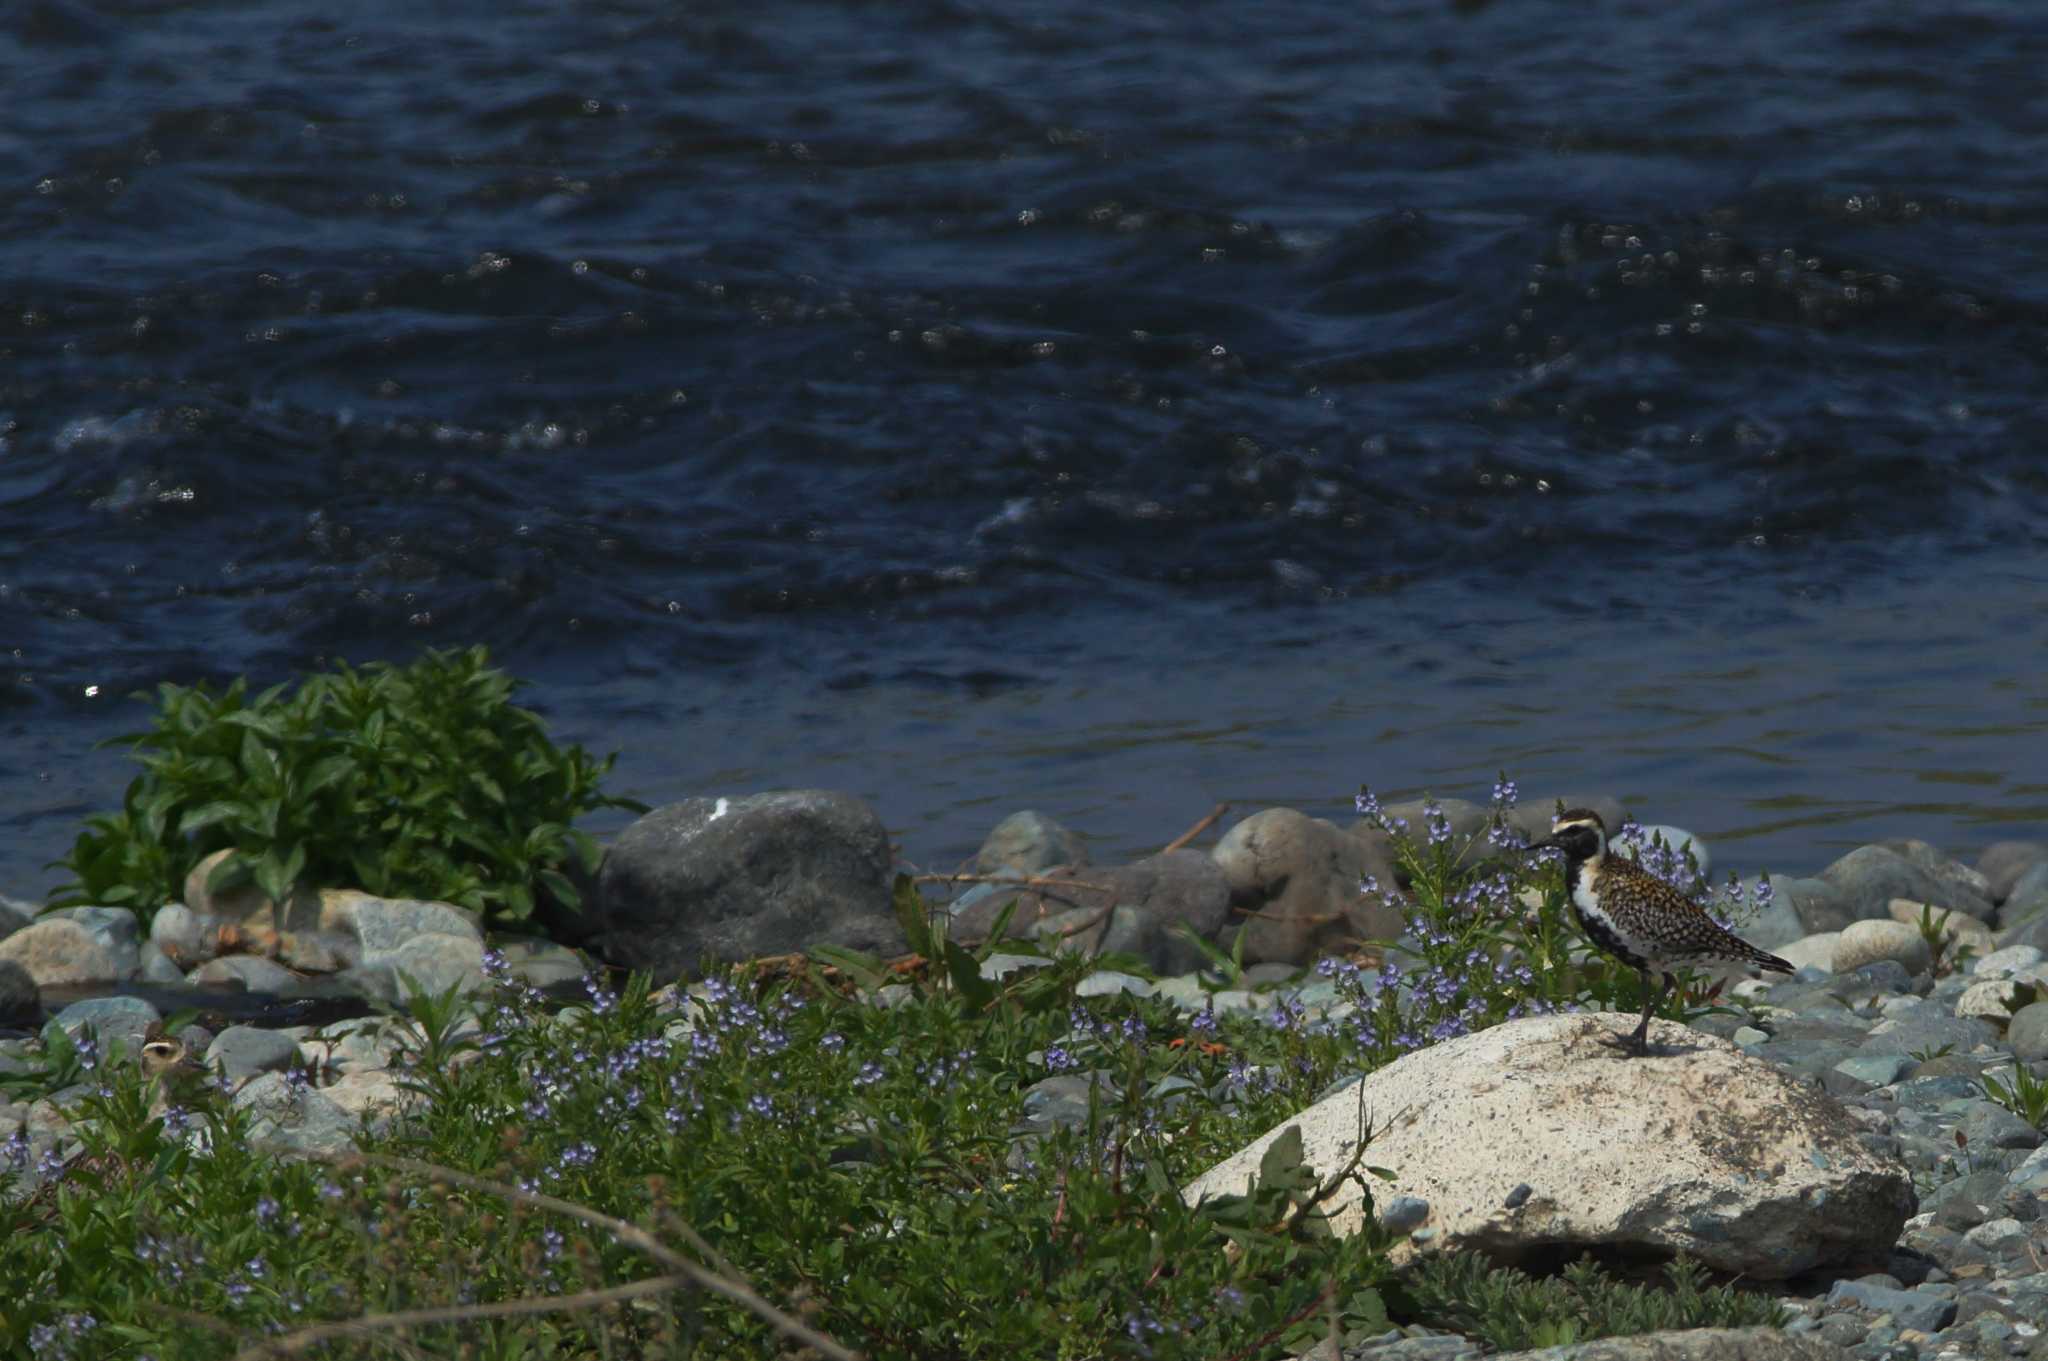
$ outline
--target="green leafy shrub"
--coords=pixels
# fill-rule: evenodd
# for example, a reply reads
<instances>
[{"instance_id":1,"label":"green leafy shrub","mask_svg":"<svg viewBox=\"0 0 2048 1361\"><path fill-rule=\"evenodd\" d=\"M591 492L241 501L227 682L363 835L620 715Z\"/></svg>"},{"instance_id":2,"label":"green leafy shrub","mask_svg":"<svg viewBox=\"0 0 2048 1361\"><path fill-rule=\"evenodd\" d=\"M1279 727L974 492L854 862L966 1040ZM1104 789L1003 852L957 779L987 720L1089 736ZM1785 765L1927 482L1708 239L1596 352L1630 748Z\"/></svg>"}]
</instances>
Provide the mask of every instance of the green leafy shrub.
<instances>
[{"instance_id":1,"label":"green leafy shrub","mask_svg":"<svg viewBox=\"0 0 2048 1361\"><path fill-rule=\"evenodd\" d=\"M110 740L131 743L144 772L129 784L120 812L93 816L60 866L75 876L56 901L129 906L146 922L161 904L181 898L185 877L207 854L230 849L208 884L217 890L251 882L280 902L296 884L354 886L376 894L452 901L502 923L530 917L538 889L573 909L580 895L563 870L572 857L594 869L597 847L572 821L597 807L644 808L599 792L616 754L598 762L579 747L557 748L538 716L509 702L518 682L488 665L484 648L457 652L429 651L409 665L347 666L250 697L239 679L218 695L204 686L161 685L150 730Z\"/></svg>"},{"instance_id":2,"label":"green leafy shrub","mask_svg":"<svg viewBox=\"0 0 2048 1361\"><path fill-rule=\"evenodd\" d=\"M1600 1338L1685 1328L1783 1326L1784 1312L1774 1298L1725 1286L1703 1287L1704 1269L1682 1255L1665 1266L1668 1289L1659 1289L1614 1281L1590 1259L1581 1259L1555 1278L1536 1279L1516 1270L1493 1268L1484 1258L1468 1254L1442 1254L1423 1259L1394 1290L1403 1311L1430 1325L1484 1341L1494 1351L1517 1351L1563 1345Z\"/></svg>"},{"instance_id":3,"label":"green leafy shrub","mask_svg":"<svg viewBox=\"0 0 2048 1361\"><path fill-rule=\"evenodd\" d=\"M418 1040L399 1062L427 1101L410 1120L364 1142L376 1160L335 1167L250 1155L246 1114L221 1101L198 1113L151 1115L133 1068L104 1064L90 1077L110 1094L83 1103L85 1157L30 1201L6 1199L14 1165L0 1146L0 1299L0 1354L206 1361L301 1330L378 1318L322 1356L766 1358L799 1354L747 1298L762 1299L872 1361L1278 1358L1332 1333L1354 1341L1389 1326L1376 1286L1392 1276L1383 1229L1337 1238L1322 1211L1340 1185L1372 1174L1358 1163L1327 1178L1304 1164L1299 1136L1277 1140L1245 1192L1189 1205L1180 1193L1189 1176L1271 1124L1271 1108L1232 1107L1224 1057L1170 1044L1186 1020L1153 999L1076 997L1038 1006L1044 969L1011 975L973 1009L940 964L908 1000L883 1008L865 988L848 997L809 965L773 979L742 966L706 981L687 1019L659 1008L644 977L614 993L592 982L589 1005L552 1017L529 992L508 986L487 999L472 1060L446 1063L466 1024L449 998L415 999ZM1065 1043L1105 1073L1084 1121L1015 1143L1027 1094ZM599 1221L631 1225L736 1287L710 1292L663 1284L660 1257ZM220 1155L193 1151L177 1131L198 1122Z\"/></svg>"}]
</instances>

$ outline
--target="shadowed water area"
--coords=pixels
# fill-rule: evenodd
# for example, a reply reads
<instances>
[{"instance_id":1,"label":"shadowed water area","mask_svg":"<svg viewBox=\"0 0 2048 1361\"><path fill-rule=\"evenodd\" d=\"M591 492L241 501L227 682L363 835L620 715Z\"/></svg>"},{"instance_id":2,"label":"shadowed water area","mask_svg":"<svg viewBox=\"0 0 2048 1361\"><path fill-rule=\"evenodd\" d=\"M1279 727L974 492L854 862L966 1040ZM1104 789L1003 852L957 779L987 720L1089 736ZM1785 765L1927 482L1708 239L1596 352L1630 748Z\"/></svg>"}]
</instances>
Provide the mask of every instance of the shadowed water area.
<instances>
[{"instance_id":1,"label":"shadowed water area","mask_svg":"<svg viewBox=\"0 0 2048 1361\"><path fill-rule=\"evenodd\" d=\"M648 800L817 783L872 798L915 863L950 868L1006 812L1033 805L1075 825L1105 860L1157 848L1219 800L1339 814L1358 783L1481 798L1502 765L1529 791L1602 790L1709 837L1725 863L1809 871L1861 841L1918 834L1957 850L2048 825L2046 467L2048 15L2024 0L1933 7L1911 3L1078 5L196 3L75 0L0 11L0 713L0 893L35 894L85 813L118 801L126 758L91 744L141 723L131 691L484 641L567 739L625 750L612 787Z\"/></svg>"}]
</instances>

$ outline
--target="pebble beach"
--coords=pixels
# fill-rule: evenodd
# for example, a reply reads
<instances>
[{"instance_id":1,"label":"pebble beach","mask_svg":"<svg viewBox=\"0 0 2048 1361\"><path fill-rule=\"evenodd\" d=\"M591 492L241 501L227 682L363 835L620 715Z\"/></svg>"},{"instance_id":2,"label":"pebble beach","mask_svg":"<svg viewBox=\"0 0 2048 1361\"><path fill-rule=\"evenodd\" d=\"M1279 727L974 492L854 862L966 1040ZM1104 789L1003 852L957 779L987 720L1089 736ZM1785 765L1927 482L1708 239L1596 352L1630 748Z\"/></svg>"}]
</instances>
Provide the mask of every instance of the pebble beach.
<instances>
[{"instance_id":1,"label":"pebble beach","mask_svg":"<svg viewBox=\"0 0 2048 1361\"><path fill-rule=\"evenodd\" d=\"M1794 1334L1810 1334L1865 1360L2048 1357L2048 1141L2042 1128L1992 1097L2048 1075L2048 896L2048 845L2001 842L1967 865L1918 842L1862 848L1805 878L1781 876L1744 933L1799 965L1792 978L1730 976L1721 1007L1691 1027L1841 1104L1865 1149L1903 1170L1918 1204L1882 1260L1853 1275L1814 1273L1780 1283ZM33 904L10 901L0 960L15 1037L0 1041L0 1071L29 1072L55 1028L99 1047L132 1044L163 1011L117 988L42 1014L36 987L107 971L175 986L307 987L324 962L323 993L389 991L401 961L439 981L573 986L590 955L545 940L492 940L467 916L445 906L327 893L294 928L223 933L216 927L235 906L199 899L159 913L146 932L125 909L77 908L37 916ZM264 1136L313 1150L343 1150L359 1118L401 1118L402 1022L367 1016L317 1025L216 1022L186 1034L238 1104L259 1113ZM1212 968L1097 969L1079 992L1161 997L1188 1013L1243 1014L1282 1025L1335 1025L1354 1004L1340 985L1341 961L1328 957L1253 962L1229 980ZM77 1143L68 1118L82 1087L0 1102L0 1148L29 1190L62 1172ZM1064 865L1089 884L1135 868L1071 867L1081 845L1067 830L1025 813L996 829L978 868L1037 882ZM1278 863L1274 826L1326 828L1374 854L1373 834L1274 809L1238 824L1211 849L1171 851L1208 860L1236 903L1248 892L1232 855L1265 828L1260 872L1299 891L1305 876ZM1025 1090L1019 1148L1052 1126L1086 1120L1090 1074L1054 1072ZM1480 1352L1472 1340L1410 1328L1346 1354L1450 1361ZM1405 809L1448 834L1476 834L1471 805ZM675 1026L687 1031L701 986L680 979L665 991ZM1043 966L1043 956L994 950L981 964L985 978ZM1669 825L1653 835L1711 866L1712 847ZM1170 886L1200 881L1153 872L1147 911L1172 911ZM972 888L954 901L954 921L966 921L988 892ZM1398 1202L1383 1210L1421 1224L1430 1207ZM1358 895L1357 866L1344 865L1336 892ZM904 996L893 985L876 994L884 1006ZM1904 885L1942 903L1895 894ZM1082 932L1076 948L1102 947Z\"/></svg>"}]
</instances>

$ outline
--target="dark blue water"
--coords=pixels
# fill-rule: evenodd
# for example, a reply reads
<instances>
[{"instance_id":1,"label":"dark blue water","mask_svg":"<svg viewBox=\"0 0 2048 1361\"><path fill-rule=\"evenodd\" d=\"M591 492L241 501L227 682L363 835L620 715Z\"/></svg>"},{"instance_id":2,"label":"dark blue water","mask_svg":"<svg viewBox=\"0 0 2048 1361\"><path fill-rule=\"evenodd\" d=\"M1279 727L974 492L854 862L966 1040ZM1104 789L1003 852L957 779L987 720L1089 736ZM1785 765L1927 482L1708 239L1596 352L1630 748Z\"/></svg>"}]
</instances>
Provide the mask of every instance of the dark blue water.
<instances>
[{"instance_id":1,"label":"dark blue water","mask_svg":"<svg viewBox=\"0 0 2048 1361\"><path fill-rule=\"evenodd\" d=\"M565 737L624 750L617 785L648 800L818 782L874 798L916 863L950 866L1005 812L1034 805L1073 821L1107 858L1158 846L1220 800L1338 810L1358 783L1480 796L1500 765L1531 789L1607 790L1719 840L1726 860L1810 869L1861 840L1915 833L1957 848L2048 829L2048 374L2048 14L2028 0L1974 3L1091 4L245 3L55 0L0 9L0 892L33 892L85 813L118 799L124 759L92 744L139 722L132 690L487 642Z\"/></svg>"}]
</instances>

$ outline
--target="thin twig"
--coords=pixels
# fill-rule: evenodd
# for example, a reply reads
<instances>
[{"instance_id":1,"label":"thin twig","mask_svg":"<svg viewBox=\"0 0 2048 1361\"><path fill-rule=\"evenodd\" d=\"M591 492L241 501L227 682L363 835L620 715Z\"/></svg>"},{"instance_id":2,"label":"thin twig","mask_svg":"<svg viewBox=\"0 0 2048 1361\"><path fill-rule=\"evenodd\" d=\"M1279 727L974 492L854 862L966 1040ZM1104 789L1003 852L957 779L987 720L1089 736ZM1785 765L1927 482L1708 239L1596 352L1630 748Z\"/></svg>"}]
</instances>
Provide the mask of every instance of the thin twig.
<instances>
[{"instance_id":1,"label":"thin twig","mask_svg":"<svg viewBox=\"0 0 2048 1361\"><path fill-rule=\"evenodd\" d=\"M1226 803L1219 803L1211 811L1178 837L1164 847L1160 854L1168 854L1185 847L1199 835L1215 823L1229 811L1230 805Z\"/></svg>"},{"instance_id":2,"label":"thin twig","mask_svg":"<svg viewBox=\"0 0 2048 1361\"><path fill-rule=\"evenodd\" d=\"M1018 877L1013 875L959 874L944 875L927 873L913 876L913 881L923 883L982 883L1025 888L1055 888L1076 889L1115 894L1117 889L1112 886L1075 880L1037 876Z\"/></svg>"},{"instance_id":3,"label":"thin twig","mask_svg":"<svg viewBox=\"0 0 2048 1361\"><path fill-rule=\"evenodd\" d=\"M261 1140L251 1147L283 1157L319 1162L345 1170L371 1166L405 1172L563 1214L613 1234L620 1241L649 1255L673 1272L747 1310L782 1333L812 1347L837 1361L861 1361L857 1354L774 1306L743 1281L712 1272L678 1253L635 1224L565 1200L415 1159L356 1151L329 1153L297 1149Z\"/></svg>"},{"instance_id":4,"label":"thin twig","mask_svg":"<svg viewBox=\"0 0 2048 1361\"><path fill-rule=\"evenodd\" d=\"M1248 1347L1230 1355L1223 1361L1243 1361L1262 1352L1294 1326L1314 1314L1318 1309L1325 1308L1335 1294L1336 1282L1333 1277L1325 1286L1322 1292L1307 1305L1285 1319Z\"/></svg>"},{"instance_id":5,"label":"thin twig","mask_svg":"<svg viewBox=\"0 0 2048 1361\"><path fill-rule=\"evenodd\" d=\"M1235 914L1253 919L1303 925L1321 925L1348 920L1347 914L1342 913L1318 914L1308 914L1292 916L1278 915L1260 910L1233 906L1230 910Z\"/></svg>"},{"instance_id":6,"label":"thin twig","mask_svg":"<svg viewBox=\"0 0 2048 1361\"><path fill-rule=\"evenodd\" d=\"M400 1331L437 1324L578 1310L661 1294L691 1285L691 1278L672 1273L622 1285L558 1296L531 1296L487 1304L427 1307L309 1326L245 1348L235 1354L233 1361L256 1361L260 1358L296 1354L334 1339L396 1330Z\"/></svg>"}]
</instances>

